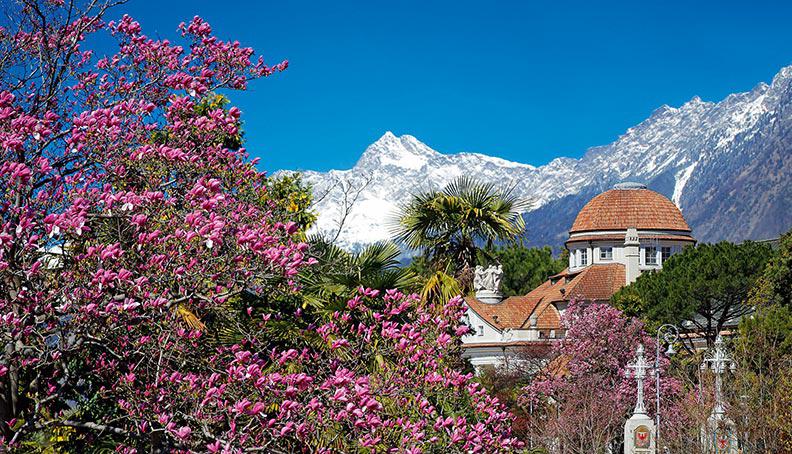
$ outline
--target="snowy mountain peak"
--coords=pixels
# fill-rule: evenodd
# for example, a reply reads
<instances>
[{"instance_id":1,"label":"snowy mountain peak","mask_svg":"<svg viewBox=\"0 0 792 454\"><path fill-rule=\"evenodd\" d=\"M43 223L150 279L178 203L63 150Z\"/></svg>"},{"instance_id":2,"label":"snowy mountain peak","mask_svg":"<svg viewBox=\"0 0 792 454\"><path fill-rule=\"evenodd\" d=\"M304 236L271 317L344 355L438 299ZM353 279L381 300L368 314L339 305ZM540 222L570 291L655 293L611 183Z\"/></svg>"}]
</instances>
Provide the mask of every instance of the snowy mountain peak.
<instances>
[{"instance_id":1,"label":"snowy mountain peak","mask_svg":"<svg viewBox=\"0 0 792 454\"><path fill-rule=\"evenodd\" d=\"M428 161L435 157L439 154L412 136L406 135L398 137L388 130L385 134L367 148L361 157L356 166L370 168L378 166L390 166L417 170L426 165Z\"/></svg>"},{"instance_id":2,"label":"snowy mountain peak","mask_svg":"<svg viewBox=\"0 0 792 454\"><path fill-rule=\"evenodd\" d=\"M773 79L771 85L775 87L782 84L786 84L790 78L792 80L792 65L782 68L776 75Z\"/></svg>"},{"instance_id":3,"label":"snowy mountain peak","mask_svg":"<svg viewBox=\"0 0 792 454\"><path fill-rule=\"evenodd\" d=\"M792 227L792 212L789 208L792 180L792 70L791 66L781 69L770 86L761 82L748 92L732 94L719 102L707 102L696 96L678 108L662 105L648 118L627 131L611 144L591 148L579 159L558 157L546 165L535 167L477 153L441 154L410 135L397 136L389 131L368 147L353 169L331 171L326 173L306 172L303 177L321 197L314 209L320 214L314 230L338 237L337 244L352 250L389 237L388 225L399 206L417 191L441 187L456 177L465 175L502 185L515 184L516 195L533 201L531 211L525 213L528 244L561 246L577 212L591 197L622 181L643 181L650 188L665 195L684 210L685 217L699 241L758 239L773 237Z\"/></svg>"},{"instance_id":4,"label":"snowy mountain peak","mask_svg":"<svg viewBox=\"0 0 792 454\"><path fill-rule=\"evenodd\" d=\"M692 97L689 101L682 105L679 110L686 111L696 111L705 110L715 105L715 103L711 102L704 101L697 95Z\"/></svg>"}]
</instances>

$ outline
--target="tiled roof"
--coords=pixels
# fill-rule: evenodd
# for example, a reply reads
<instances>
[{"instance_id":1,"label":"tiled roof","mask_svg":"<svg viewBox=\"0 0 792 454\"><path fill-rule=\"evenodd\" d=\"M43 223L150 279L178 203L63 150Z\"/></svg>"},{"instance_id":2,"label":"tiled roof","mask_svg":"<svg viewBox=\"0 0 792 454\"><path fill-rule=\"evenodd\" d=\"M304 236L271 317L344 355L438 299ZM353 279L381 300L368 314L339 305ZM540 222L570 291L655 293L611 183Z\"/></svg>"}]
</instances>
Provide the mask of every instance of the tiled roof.
<instances>
[{"instance_id":1,"label":"tiled roof","mask_svg":"<svg viewBox=\"0 0 792 454\"><path fill-rule=\"evenodd\" d=\"M609 300L611 296L624 286L626 281L625 268L623 264L617 263L611 264L598 264L589 266L585 268L566 286L564 296L566 301L573 299L578 299L588 301L598 301Z\"/></svg>"},{"instance_id":2,"label":"tiled roof","mask_svg":"<svg viewBox=\"0 0 792 454\"><path fill-rule=\"evenodd\" d=\"M621 234L604 234L602 235L582 235L570 238L566 242L566 244L585 241L616 241L623 242L625 239L625 235ZM694 243L697 242L691 235L671 235L669 234L665 235L639 234L639 240L669 240L688 241Z\"/></svg>"},{"instance_id":3,"label":"tiled roof","mask_svg":"<svg viewBox=\"0 0 792 454\"><path fill-rule=\"evenodd\" d=\"M534 310L539 301L539 298L530 298L527 296L515 296L509 297L496 304L490 304L484 303L472 297L468 297L465 299L469 307L481 317L496 328L500 330L507 329L515 329L521 326Z\"/></svg>"},{"instance_id":4,"label":"tiled roof","mask_svg":"<svg viewBox=\"0 0 792 454\"><path fill-rule=\"evenodd\" d=\"M592 199L582 208L570 229L570 233L605 230L625 230L632 227L641 230L671 230L689 232L691 230L678 207L666 197L656 192L646 189L611 189L596 196Z\"/></svg>"},{"instance_id":5,"label":"tiled roof","mask_svg":"<svg viewBox=\"0 0 792 454\"><path fill-rule=\"evenodd\" d=\"M574 299L589 301L606 301L625 284L625 266L618 263L592 265L572 274L567 270L553 276L525 296L510 297L497 304L487 304L471 297L465 299L471 309L493 326L500 330L509 329L531 329L531 316L536 315L536 329L545 330L560 330L560 315L555 303L562 303Z\"/></svg>"}]
</instances>

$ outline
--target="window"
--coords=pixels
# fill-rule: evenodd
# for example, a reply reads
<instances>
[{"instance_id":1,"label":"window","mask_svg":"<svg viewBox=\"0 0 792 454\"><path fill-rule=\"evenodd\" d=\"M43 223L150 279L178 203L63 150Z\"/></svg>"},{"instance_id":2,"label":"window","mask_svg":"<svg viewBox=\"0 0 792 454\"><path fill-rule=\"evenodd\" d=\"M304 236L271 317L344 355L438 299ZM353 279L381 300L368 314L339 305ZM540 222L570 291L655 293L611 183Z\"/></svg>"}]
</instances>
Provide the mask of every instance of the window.
<instances>
[{"instance_id":1,"label":"window","mask_svg":"<svg viewBox=\"0 0 792 454\"><path fill-rule=\"evenodd\" d=\"M672 251L671 247L662 247L661 250L661 263L665 263L665 261L669 258L670 258Z\"/></svg>"},{"instance_id":2,"label":"window","mask_svg":"<svg viewBox=\"0 0 792 454\"><path fill-rule=\"evenodd\" d=\"M600 260L607 261L609 261L613 259L613 248L611 247L600 247Z\"/></svg>"},{"instance_id":3,"label":"window","mask_svg":"<svg viewBox=\"0 0 792 454\"><path fill-rule=\"evenodd\" d=\"M584 266L588 265L588 260L587 249L581 249L581 255L580 266Z\"/></svg>"},{"instance_id":4,"label":"window","mask_svg":"<svg viewBox=\"0 0 792 454\"><path fill-rule=\"evenodd\" d=\"M645 250L645 264L648 265L657 265L657 247L646 247Z\"/></svg>"},{"instance_id":5,"label":"window","mask_svg":"<svg viewBox=\"0 0 792 454\"><path fill-rule=\"evenodd\" d=\"M478 327L477 334L479 336L483 336L484 334L484 327L483 325L479 325Z\"/></svg>"}]
</instances>

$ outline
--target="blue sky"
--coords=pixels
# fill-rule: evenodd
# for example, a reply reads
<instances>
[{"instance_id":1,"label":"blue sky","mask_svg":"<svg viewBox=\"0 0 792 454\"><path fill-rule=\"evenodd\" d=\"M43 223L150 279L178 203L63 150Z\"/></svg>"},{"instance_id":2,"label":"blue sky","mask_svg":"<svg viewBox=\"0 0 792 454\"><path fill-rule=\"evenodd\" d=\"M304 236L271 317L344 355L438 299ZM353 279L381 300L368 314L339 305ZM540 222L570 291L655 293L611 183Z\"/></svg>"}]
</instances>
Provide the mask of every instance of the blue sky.
<instances>
[{"instance_id":1,"label":"blue sky","mask_svg":"<svg viewBox=\"0 0 792 454\"><path fill-rule=\"evenodd\" d=\"M167 1L131 0L110 15L130 14L142 23L144 31L151 36L175 39L177 23L199 14L210 22L218 35L254 47L270 64L288 58L291 67L284 73L253 83L248 91L232 93L232 103L241 107L250 154L260 156L265 170L349 168L367 146L387 130L415 136L440 152L475 151L540 166L557 156L580 157L588 147L609 143L663 104L678 106L697 94L706 100L719 100L732 92L750 90L758 81L769 81L782 66L792 63L792 2L669 1L641 2L417 1L209 1L185 0Z\"/></svg>"}]
</instances>

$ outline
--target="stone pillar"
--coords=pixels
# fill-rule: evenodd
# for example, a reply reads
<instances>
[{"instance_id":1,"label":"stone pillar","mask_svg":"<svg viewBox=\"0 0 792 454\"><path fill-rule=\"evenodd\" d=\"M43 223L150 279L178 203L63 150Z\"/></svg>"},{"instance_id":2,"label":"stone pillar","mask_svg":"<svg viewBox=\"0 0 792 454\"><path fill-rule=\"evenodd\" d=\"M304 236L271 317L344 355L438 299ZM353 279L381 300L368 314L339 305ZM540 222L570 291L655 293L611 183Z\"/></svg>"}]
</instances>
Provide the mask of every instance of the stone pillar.
<instances>
[{"instance_id":1,"label":"stone pillar","mask_svg":"<svg viewBox=\"0 0 792 454\"><path fill-rule=\"evenodd\" d=\"M633 414L630 419L626 422L624 430L624 454L656 454L655 425L653 419L646 414Z\"/></svg>"},{"instance_id":2,"label":"stone pillar","mask_svg":"<svg viewBox=\"0 0 792 454\"><path fill-rule=\"evenodd\" d=\"M636 357L635 361L627 366L628 370L626 375L635 377L637 384L637 394L636 405L634 409L633 414L626 422L624 428L624 454L656 454L655 425L653 419L647 414L644 403L644 380L647 370L651 369L652 365L645 359L643 345L639 345L636 352Z\"/></svg>"},{"instance_id":3,"label":"stone pillar","mask_svg":"<svg viewBox=\"0 0 792 454\"><path fill-rule=\"evenodd\" d=\"M626 286L635 281L640 274L640 244L637 229L633 228L629 228L626 233L624 245Z\"/></svg>"},{"instance_id":4,"label":"stone pillar","mask_svg":"<svg viewBox=\"0 0 792 454\"><path fill-rule=\"evenodd\" d=\"M706 424L702 429L702 442L705 448L705 452L709 454L739 454L738 442L735 434L736 432L735 424L729 418L722 414L712 413L708 419Z\"/></svg>"}]
</instances>

